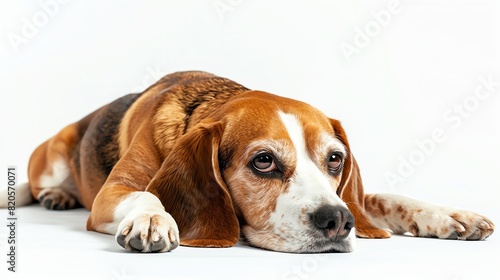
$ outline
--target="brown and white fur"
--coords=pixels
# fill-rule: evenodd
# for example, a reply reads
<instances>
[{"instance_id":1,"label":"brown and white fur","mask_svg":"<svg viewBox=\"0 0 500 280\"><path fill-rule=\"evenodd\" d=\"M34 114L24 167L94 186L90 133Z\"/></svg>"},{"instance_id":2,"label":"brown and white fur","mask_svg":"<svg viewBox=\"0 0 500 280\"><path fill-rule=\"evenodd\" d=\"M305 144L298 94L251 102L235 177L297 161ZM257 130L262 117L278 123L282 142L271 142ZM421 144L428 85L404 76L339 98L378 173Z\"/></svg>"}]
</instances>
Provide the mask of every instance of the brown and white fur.
<instances>
[{"instance_id":1,"label":"brown and white fur","mask_svg":"<svg viewBox=\"0 0 500 280\"><path fill-rule=\"evenodd\" d=\"M104 106L75 123L68 125L56 135L39 146L31 156L28 173L31 195L48 209L62 210L82 206L90 210L86 229L115 235L117 243L129 251L152 252L171 251L179 245L203 247L227 247L235 245L241 237L256 247L285 252L349 252L354 249L356 236L366 238L388 238L391 234L387 229L397 234L409 232L416 236L468 240L483 240L493 233L494 224L485 217L468 211L434 205L395 195L383 194L365 194L358 167L341 124L307 104L260 91L250 90L230 80L202 72L180 72L166 76L140 94L130 94Z\"/></svg>"}]
</instances>

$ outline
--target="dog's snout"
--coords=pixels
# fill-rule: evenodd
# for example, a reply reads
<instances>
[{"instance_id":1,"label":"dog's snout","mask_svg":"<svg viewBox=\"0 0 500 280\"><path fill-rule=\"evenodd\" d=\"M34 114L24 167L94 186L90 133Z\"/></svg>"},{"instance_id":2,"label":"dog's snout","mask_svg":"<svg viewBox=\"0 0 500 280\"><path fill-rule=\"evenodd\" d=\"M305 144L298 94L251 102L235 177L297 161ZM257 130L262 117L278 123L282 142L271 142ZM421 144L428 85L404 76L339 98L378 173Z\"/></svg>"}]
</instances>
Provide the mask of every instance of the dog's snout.
<instances>
[{"instance_id":1,"label":"dog's snout","mask_svg":"<svg viewBox=\"0 0 500 280\"><path fill-rule=\"evenodd\" d=\"M339 206L325 205L319 208L309 216L314 227L323 232L326 238L337 240L342 239L348 236L351 230L354 226L354 217L347 208Z\"/></svg>"}]
</instances>

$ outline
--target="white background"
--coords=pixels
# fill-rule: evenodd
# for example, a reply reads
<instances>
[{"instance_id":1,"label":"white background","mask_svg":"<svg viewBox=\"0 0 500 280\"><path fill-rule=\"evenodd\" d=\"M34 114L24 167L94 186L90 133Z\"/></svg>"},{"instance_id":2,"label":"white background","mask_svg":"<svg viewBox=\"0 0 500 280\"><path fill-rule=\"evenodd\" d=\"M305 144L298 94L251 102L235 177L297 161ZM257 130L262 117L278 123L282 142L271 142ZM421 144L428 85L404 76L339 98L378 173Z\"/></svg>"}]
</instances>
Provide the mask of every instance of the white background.
<instances>
[{"instance_id":1,"label":"white background","mask_svg":"<svg viewBox=\"0 0 500 280\"><path fill-rule=\"evenodd\" d=\"M32 150L67 124L76 121L93 110L125 94L142 90L165 74L182 70L203 70L232 79L250 88L262 90L308 102L343 123L362 171L367 192L394 192L430 201L472 209L488 216L498 223L500 136L500 83L486 91L480 79L500 82L500 6L494 1L351 1L268 1L225 0L185 1L71 1L41 0L37 1L11 1L3 4L0 13L0 91L2 95L0 115L0 167L18 166L19 182L26 181L26 168ZM401 256L407 254L404 238L393 245L401 250ZM428 144L436 130L441 131L440 141ZM498 239L494 234L487 243L498 248ZM440 279L463 279L451 273ZM388 182L388 176L399 176L397 182ZM499 258L486 253L485 259ZM0 172L2 180L6 182L5 172ZM474 95L479 87L480 99Z\"/></svg>"}]
</instances>

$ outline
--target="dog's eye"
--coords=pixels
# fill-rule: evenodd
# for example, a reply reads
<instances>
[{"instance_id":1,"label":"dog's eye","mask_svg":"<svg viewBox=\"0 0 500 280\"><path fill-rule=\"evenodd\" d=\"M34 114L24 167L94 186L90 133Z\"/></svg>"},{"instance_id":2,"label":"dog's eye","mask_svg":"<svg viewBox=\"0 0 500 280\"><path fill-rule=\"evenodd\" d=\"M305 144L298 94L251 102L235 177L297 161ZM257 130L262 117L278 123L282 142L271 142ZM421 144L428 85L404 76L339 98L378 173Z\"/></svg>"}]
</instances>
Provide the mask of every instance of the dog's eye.
<instances>
[{"instance_id":1,"label":"dog's eye","mask_svg":"<svg viewBox=\"0 0 500 280\"><path fill-rule=\"evenodd\" d=\"M267 173L274 171L277 167L275 162L272 156L268 154L261 154L257 156L252 160L252 164L254 168L260 172Z\"/></svg>"},{"instance_id":2,"label":"dog's eye","mask_svg":"<svg viewBox=\"0 0 500 280\"><path fill-rule=\"evenodd\" d=\"M328 168L331 173L335 175L339 172L342 166L342 159L341 155L337 153L334 153L330 155L328 161Z\"/></svg>"}]
</instances>

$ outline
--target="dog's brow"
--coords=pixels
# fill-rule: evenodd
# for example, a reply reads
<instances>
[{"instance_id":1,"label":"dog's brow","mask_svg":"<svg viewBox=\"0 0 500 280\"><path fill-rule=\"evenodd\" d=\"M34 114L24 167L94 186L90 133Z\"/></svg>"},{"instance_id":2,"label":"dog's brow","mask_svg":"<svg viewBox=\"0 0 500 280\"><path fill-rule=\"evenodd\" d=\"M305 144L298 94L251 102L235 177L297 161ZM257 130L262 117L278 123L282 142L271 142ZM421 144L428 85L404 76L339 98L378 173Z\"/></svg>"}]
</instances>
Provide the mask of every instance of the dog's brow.
<instances>
[{"instance_id":1,"label":"dog's brow","mask_svg":"<svg viewBox=\"0 0 500 280\"><path fill-rule=\"evenodd\" d=\"M246 158L248 158L259 152L265 151L270 152L279 158L283 158L290 154L290 149L291 147L289 142L284 140L273 140L268 139L264 140L258 140L251 143L247 148L243 156Z\"/></svg>"},{"instance_id":2,"label":"dog's brow","mask_svg":"<svg viewBox=\"0 0 500 280\"><path fill-rule=\"evenodd\" d=\"M345 145L337 138L327 133L322 133L321 136L321 143L322 143L319 148L320 151L325 152L330 152L334 151L336 152L340 152L344 157L347 156L347 150Z\"/></svg>"}]
</instances>

